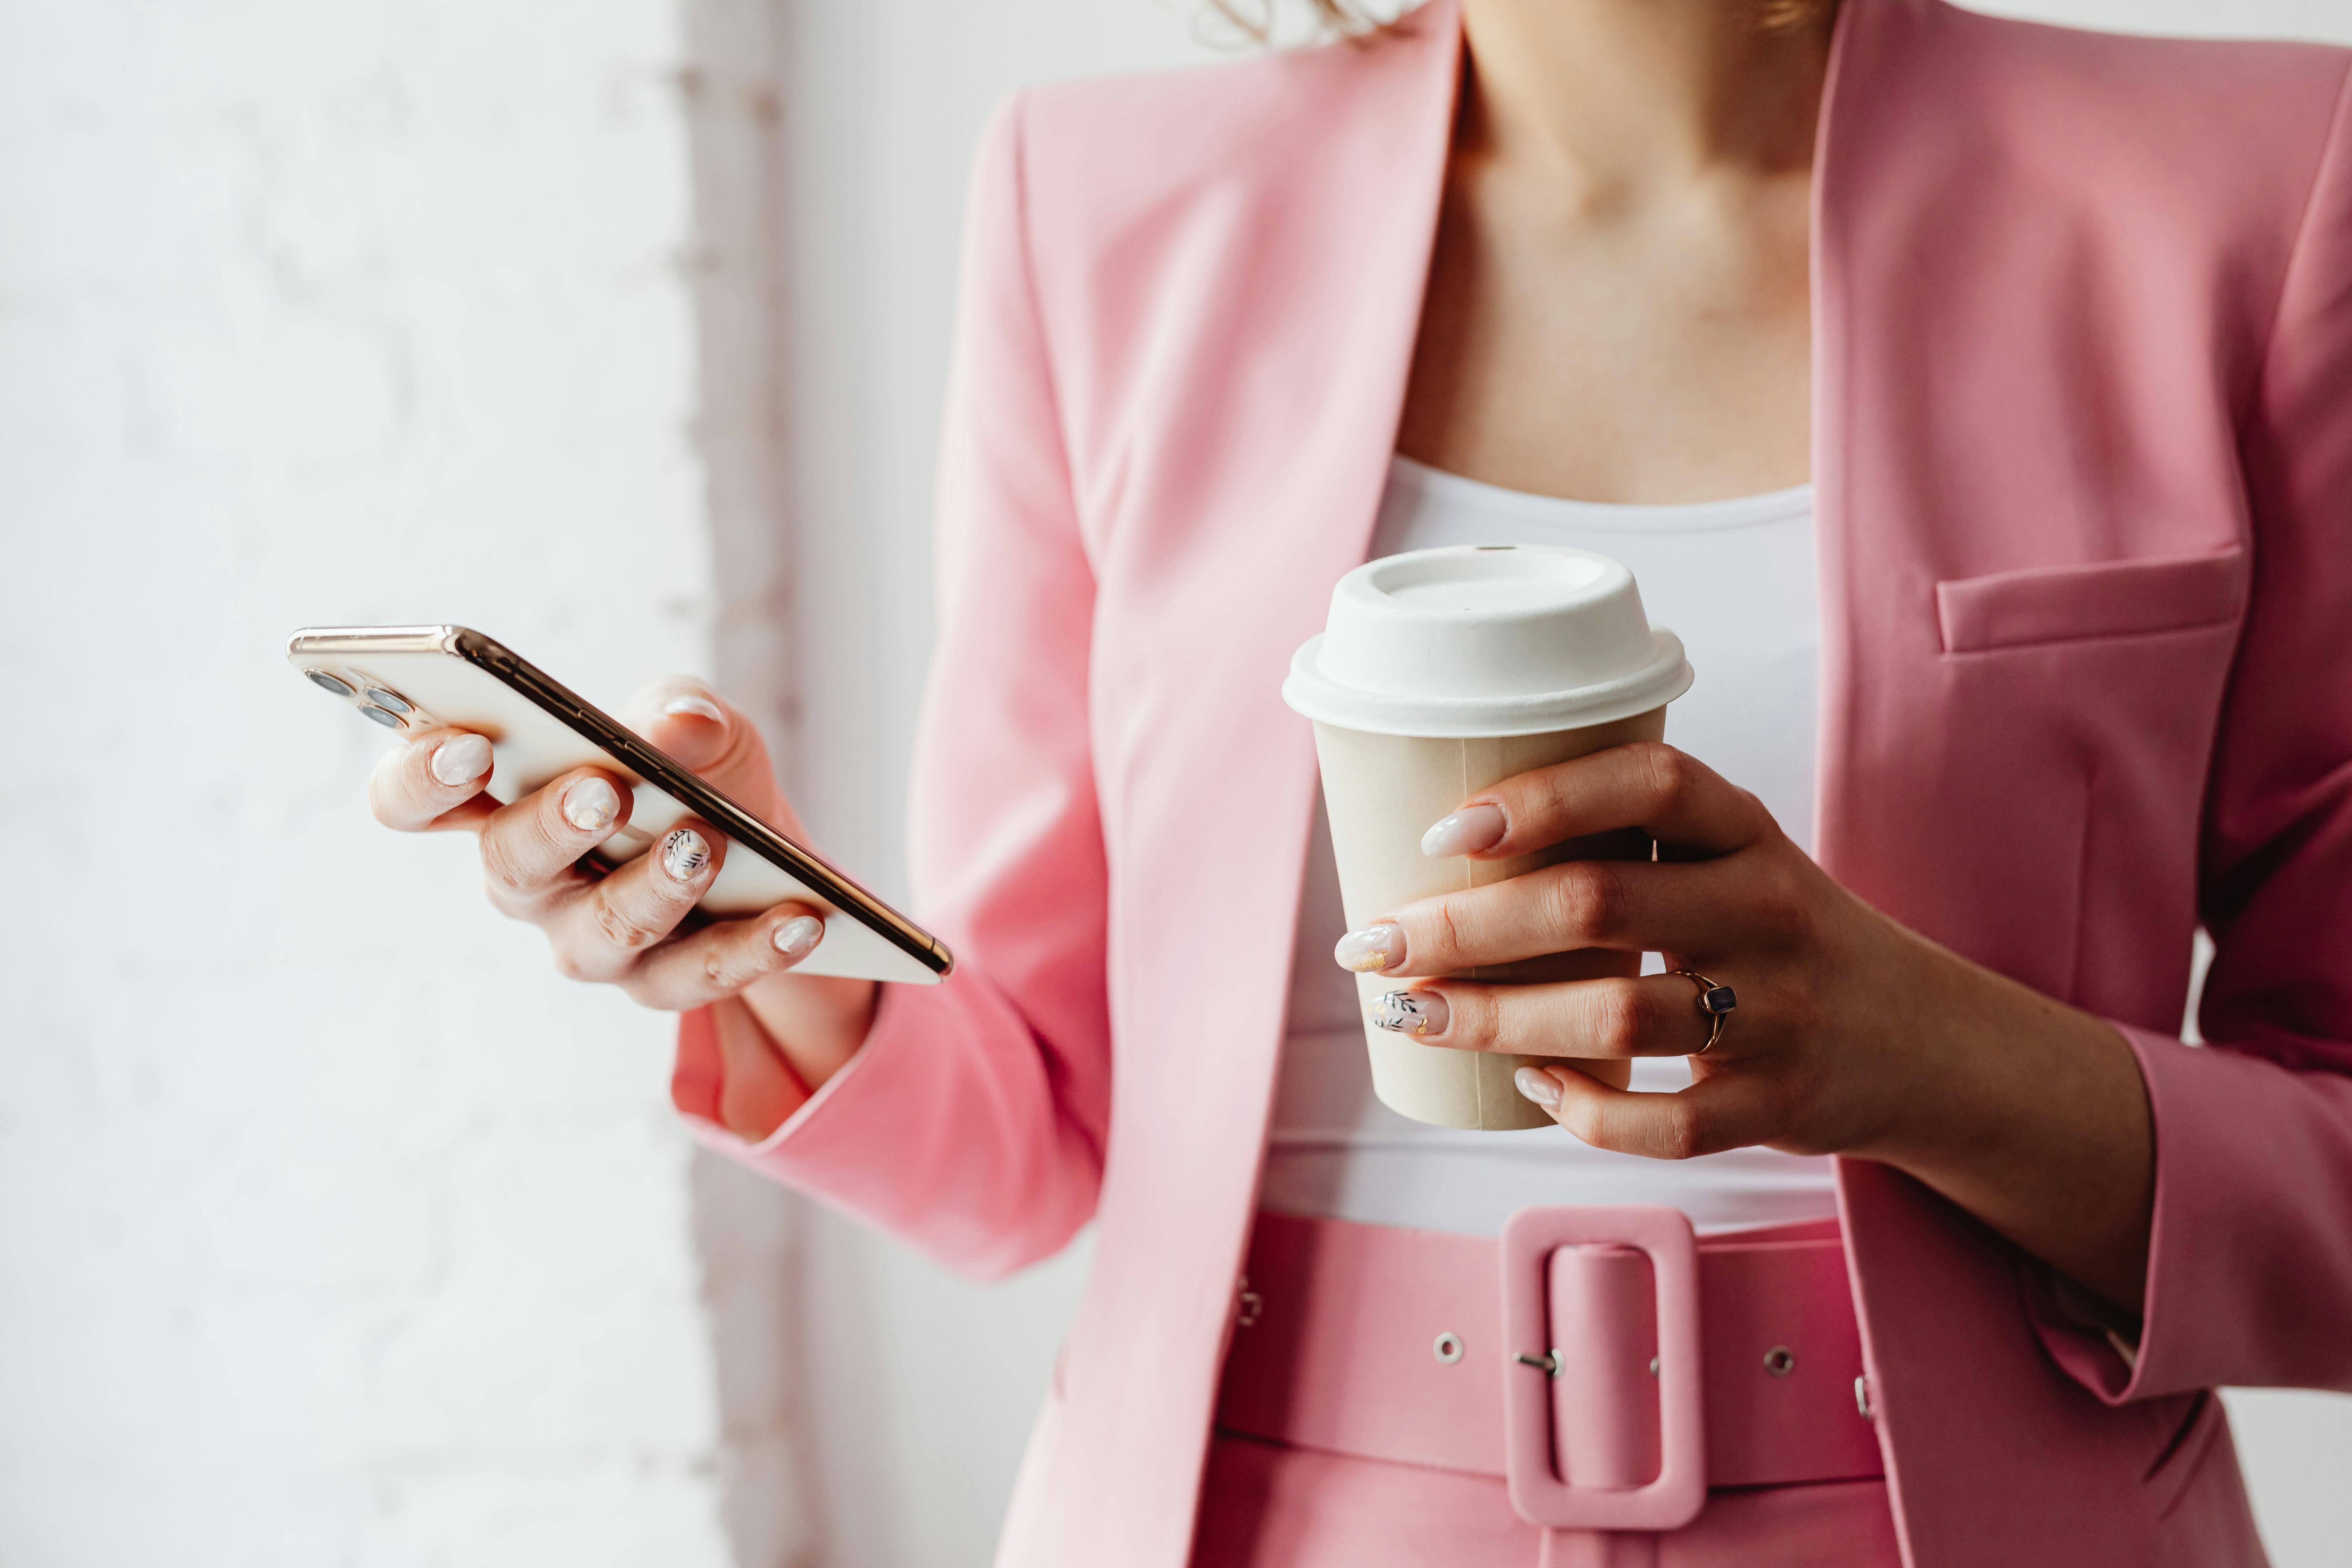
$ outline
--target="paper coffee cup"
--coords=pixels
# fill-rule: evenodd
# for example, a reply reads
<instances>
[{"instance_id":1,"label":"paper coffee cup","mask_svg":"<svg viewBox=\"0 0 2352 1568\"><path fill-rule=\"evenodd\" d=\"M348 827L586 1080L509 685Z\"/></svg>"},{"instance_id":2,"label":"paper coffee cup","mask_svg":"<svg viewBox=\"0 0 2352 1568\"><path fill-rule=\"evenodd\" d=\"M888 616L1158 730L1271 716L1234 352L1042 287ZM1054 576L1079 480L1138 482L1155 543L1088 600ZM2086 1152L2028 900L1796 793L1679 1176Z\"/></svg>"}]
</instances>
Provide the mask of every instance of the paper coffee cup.
<instances>
[{"instance_id":1,"label":"paper coffee cup","mask_svg":"<svg viewBox=\"0 0 2352 1568\"><path fill-rule=\"evenodd\" d=\"M1693 676L1675 636L1648 624L1632 573L1609 557L1559 546L1461 546L1381 558L1349 573L1335 588L1326 632L1300 647L1282 693L1290 706L1313 720L1345 914L1352 929L1419 900L1503 879L1558 860L1646 852L1646 840L1578 841L1508 860L1431 859L1419 850L1423 832L1470 795L1512 775L1623 742L1664 736L1665 704L1687 689ZM1467 1052L1424 1044L1370 1023L1370 1004L1404 983L1393 974L1357 976L1375 1092L1391 1108L1424 1123L1496 1131L1549 1125L1550 1118L1517 1092L1512 1075L1523 1064L1557 1065L1559 1058ZM1635 973L1641 955L1593 950L1466 973L1463 978L1515 983Z\"/></svg>"}]
</instances>

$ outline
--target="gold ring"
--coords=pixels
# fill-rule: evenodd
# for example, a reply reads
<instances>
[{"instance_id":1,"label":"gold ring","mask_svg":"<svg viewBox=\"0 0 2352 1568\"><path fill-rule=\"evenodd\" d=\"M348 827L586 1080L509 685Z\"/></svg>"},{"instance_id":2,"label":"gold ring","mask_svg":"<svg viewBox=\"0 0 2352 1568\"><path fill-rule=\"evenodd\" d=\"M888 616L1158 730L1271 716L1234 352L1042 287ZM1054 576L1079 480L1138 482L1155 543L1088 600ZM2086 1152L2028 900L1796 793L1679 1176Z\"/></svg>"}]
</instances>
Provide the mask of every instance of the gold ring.
<instances>
[{"instance_id":1,"label":"gold ring","mask_svg":"<svg viewBox=\"0 0 2352 1568\"><path fill-rule=\"evenodd\" d=\"M1720 984L1706 977L1686 970L1675 970L1667 973L1693 982L1698 990L1696 1004L1698 1010L1710 1019L1710 1031L1706 1043L1692 1056L1703 1056L1715 1046L1721 1036L1726 1016L1735 1009L1738 1004L1736 994L1731 987Z\"/></svg>"}]
</instances>

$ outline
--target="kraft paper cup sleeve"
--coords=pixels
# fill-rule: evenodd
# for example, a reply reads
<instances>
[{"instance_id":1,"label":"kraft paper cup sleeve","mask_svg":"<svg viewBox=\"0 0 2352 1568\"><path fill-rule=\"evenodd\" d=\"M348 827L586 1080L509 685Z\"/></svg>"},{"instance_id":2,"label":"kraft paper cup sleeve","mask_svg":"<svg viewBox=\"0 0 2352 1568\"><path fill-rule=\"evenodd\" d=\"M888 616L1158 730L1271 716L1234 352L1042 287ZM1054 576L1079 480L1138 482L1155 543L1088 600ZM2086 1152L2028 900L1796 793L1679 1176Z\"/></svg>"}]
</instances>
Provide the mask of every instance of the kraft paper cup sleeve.
<instances>
[{"instance_id":1,"label":"kraft paper cup sleeve","mask_svg":"<svg viewBox=\"0 0 2352 1568\"><path fill-rule=\"evenodd\" d=\"M1419 851L1422 833L1469 795L1517 773L1626 742L1663 737L1664 709L1613 722L1540 735L1484 738L1438 738L1379 735L1318 723L1315 731L1345 914L1351 930L1422 899L1498 881L1594 849L1590 844L1570 844L1507 860L1433 859ZM1356 976L1375 1094L1385 1105L1417 1121L1452 1128L1499 1131L1551 1126L1551 1118L1517 1091L1513 1076L1521 1065L1562 1066L1564 1059L1466 1051L1432 1045L1373 1026L1369 1012L1376 998L1412 982L1372 973ZM1474 970L1457 978L1515 982L1636 973L1639 954L1591 951L1509 967L1508 975Z\"/></svg>"}]
</instances>

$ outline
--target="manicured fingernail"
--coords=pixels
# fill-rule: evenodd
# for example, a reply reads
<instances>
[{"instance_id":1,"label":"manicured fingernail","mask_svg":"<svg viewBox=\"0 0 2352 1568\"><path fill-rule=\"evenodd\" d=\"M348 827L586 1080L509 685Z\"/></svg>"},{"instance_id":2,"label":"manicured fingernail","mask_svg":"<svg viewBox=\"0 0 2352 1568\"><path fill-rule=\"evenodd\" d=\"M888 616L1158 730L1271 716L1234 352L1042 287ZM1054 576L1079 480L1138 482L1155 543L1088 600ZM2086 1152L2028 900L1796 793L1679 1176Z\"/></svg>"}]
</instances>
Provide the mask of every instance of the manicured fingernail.
<instances>
[{"instance_id":1,"label":"manicured fingernail","mask_svg":"<svg viewBox=\"0 0 2352 1568\"><path fill-rule=\"evenodd\" d=\"M1334 946L1334 959L1341 967L1354 973L1382 973L1403 963L1406 940L1402 926L1392 923L1381 923L1345 933Z\"/></svg>"},{"instance_id":2,"label":"manicured fingernail","mask_svg":"<svg viewBox=\"0 0 2352 1568\"><path fill-rule=\"evenodd\" d=\"M711 854L709 845L700 834L689 828L678 828L667 835L660 847L660 863L668 876L678 882L691 882L710 863Z\"/></svg>"},{"instance_id":3,"label":"manicured fingernail","mask_svg":"<svg viewBox=\"0 0 2352 1568\"><path fill-rule=\"evenodd\" d=\"M776 951L789 961L796 962L804 957L817 946L824 934L823 922L814 917L803 915L789 920L777 927L771 939Z\"/></svg>"},{"instance_id":4,"label":"manicured fingernail","mask_svg":"<svg viewBox=\"0 0 2352 1568\"><path fill-rule=\"evenodd\" d=\"M1549 1110L1557 1109L1561 1100L1561 1088L1550 1073L1535 1068L1522 1067L1514 1073L1514 1082L1519 1092L1529 1100Z\"/></svg>"},{"instance_id":5,"label":"manicured fingernail","mask_svg":"<svg viewBox=\"0 0 2352 1568\"><path fill-rule=\"evenodd\" d=\"M1439 820L1427 830L1420 844L1425 857L1438 858L1454 858L1486 850L1501 840L1507 826L1502 809L1487 803L1464 808Z\"/></svg>"},{"instance_id":6,"label":"manicured fingernail","mask_svg":"<svg viewBox=\"0 0 2352 1568\"><path fill-rule=\"evenodd\" d=\"M441 742L431 756L429 765L433 776L441 784L453 786L472 783L489 771L492 764L492 749L486 738L474 734L462 734Z\"/></svg>"},{"instance_id":7,"label":"manicured fingernail","mask_svg":"<svg viewBox=\"0 0 2352 1568\"><path fill-rule=\"evenodd\" d=\"M585 832L599 831L610 826L618 815L618 795L611 784L601 777L590 776L576 781L565 790L561 801L561 810L566 821L574 828Z\"/></svg>"},{"instance_id":8,"label":"manicured fingernail","mask_svg":"<svg viewBox=\"0 0 2352 1568\"><path fill-rule=\"evenodd\" d=\"M716 704L708 699L696 694L682 694L672 698L664 703L661 711L667 715L694 715L722 724L725 721L725 714Z\"/></svg>"},{"instance_id":9,"label":"manicured fingernail","mask_svg":"<svg viewBox=\"0 0 2352 1568\"><path fill-rule=\"evenodd\" d=\"M1381 1029L1421 1037L1444 1033L1450 1021L1450 1008L1442 994L1422 991L1399 991L1381 995L1370 1007L1371 1021Z\"/></svg>"}]
</instances>

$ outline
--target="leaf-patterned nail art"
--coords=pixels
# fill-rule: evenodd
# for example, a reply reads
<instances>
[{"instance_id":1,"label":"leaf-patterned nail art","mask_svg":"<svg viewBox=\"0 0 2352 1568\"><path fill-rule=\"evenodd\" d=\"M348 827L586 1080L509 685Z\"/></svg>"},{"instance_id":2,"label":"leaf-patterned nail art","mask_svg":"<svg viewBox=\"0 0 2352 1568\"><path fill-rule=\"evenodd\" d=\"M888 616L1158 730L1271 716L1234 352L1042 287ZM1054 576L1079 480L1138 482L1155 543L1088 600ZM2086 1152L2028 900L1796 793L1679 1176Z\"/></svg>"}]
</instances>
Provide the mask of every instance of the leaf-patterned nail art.
<instances>
[{"instance_id":1,"label":"leaf-patterned nail art","mask_svg":"<svg viewBox=\"0 0 2352 1568\"><path fill-rule=\"evenodd\" d=\"M661 865L667 875L678 882L690 882L709 865L712 858L709 845L700 834L689 828L677 828L665 837L660 849Z\"/></svg>"},{"instance_id":2,"label":"leaf-patterned nail art","mask_svg":"<svg viewBox=\"0 0 2352 1568\"><path fill-rule=\"evenodd\" d=\"M1442 994L1423 991L1401 991L1385 994L1373 1002L1370 1011L1371 1021L1381 1029L1421 1037L1444 1033L1450 1020L1450 1008Z\"/></svg>"}]
</instances>

